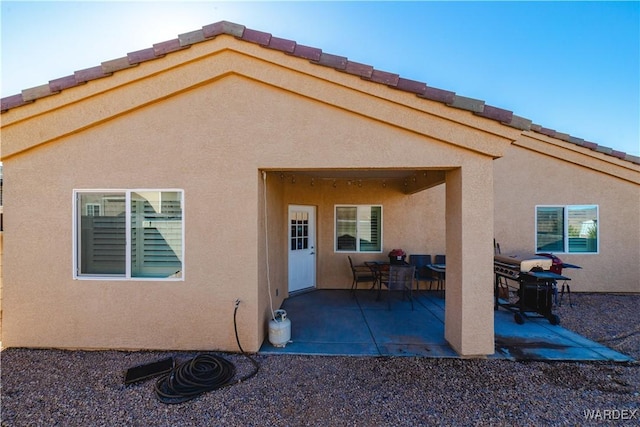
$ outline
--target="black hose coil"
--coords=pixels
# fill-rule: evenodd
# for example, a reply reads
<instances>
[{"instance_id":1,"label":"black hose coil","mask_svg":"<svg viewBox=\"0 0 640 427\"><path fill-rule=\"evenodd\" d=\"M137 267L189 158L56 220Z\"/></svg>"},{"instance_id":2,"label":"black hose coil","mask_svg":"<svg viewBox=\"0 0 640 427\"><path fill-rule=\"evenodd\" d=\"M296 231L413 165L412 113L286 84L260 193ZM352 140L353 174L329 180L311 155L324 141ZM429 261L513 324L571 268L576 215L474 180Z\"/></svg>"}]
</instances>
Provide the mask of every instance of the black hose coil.
<instances>
[{"instance_id":1,"label":"black hose coil","mask_svg":"<svg viewBox=\"0 0 640 427\"><path fill-rule=\"evenodd\" d=\"M212 354L201 354L179 365L169 374L159 379L156 383L155 391L159 400L164 403L181 403L189 400L205 392L214 390L224 386L234 377L236 369L234 365L229 361L223 357Z\"/></svg>"},{"instance_id":2,"label":"black hose coil","mask_svg":"<svg viewBox=\"0 0 640 427\"><path fill-rule=\"evenodd\" d=\"M223 357L213 354L200 354L176 367L168 374L160 378L155 385L156 398L160 401L167 404L182 403L192 399L203 393L229 385L236 373L236 369L233 363ZM254 366L254 370L237 381L243 382L256 375L259 369L259 364L242 349L238 335L236 316L239 303L239 299L235 304L234 317L234 325L236 340L241 353L251 361Z\"/></svg>"}]
</instances>

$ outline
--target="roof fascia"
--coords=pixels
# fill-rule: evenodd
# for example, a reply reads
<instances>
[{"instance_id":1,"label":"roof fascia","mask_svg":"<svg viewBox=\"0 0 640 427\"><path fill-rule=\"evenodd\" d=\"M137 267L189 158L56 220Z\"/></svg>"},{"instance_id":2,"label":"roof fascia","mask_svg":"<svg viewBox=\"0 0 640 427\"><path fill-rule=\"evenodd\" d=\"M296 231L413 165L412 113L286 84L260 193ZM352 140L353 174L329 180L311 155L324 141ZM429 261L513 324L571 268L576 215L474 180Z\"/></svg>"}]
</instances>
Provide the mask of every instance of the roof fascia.
<instances>
[{"instance_id":1,"label":"roof fascia","mask_svg":"<svg viewBox=\"0 0 640 427\"><path fill-rule=\"evenodd\" d=\"M531 120L514 115L511 111L487 105L483 101L458 95L453 92L428 86L424 83L403 78L396 74L374 69L372 66L349 61L346 57L325 53L320 49L297 44L295 41L275 37L268 33L247 28L242 25L226 21L220 21L181 35L176 39L154 44L153 47L130 53L126 57L104 62L99 66L77 71L72 75L53 80L47 84L24 90L19 94L0 99L2 113L31 104L38 100L57 94L64 90L95 80L110 76L115 72L147 62L223 35L231 36L247 44L252 44L309 61L317 66L329 67L338 71L359 76L363 79L401 91L415 94L418 97L442 103L452 108L469 111L478 116L492 120L507 126L525 131L531 130L555 138L579 145L636 164L640 164L640 157L586 141L564 133L532 124Z\"/></svg>"},{"instance_id":2,"label":"roof fascia","mask_svg":"<svg viewBox=\"0 0 640 427\"><path fill-rule=\"evenodd\" d=\"M635 184L640 186L640 165L614 157L610 155L593 150L589 147L585 146L581 146L571 142L568 142L533 131L523 131L521 137L514 141L512 145L534 151L545 156L549 156L578 166L583 167L621 179Z\"/></svg>"},{"instance_id":3,"label":"roof fascia","mask_svg":"<svg viewBox=\"0 0 640 427\"><path fill-rule=\"evenodd\" d=\"M216 42L191 45L189 49L174 47L174 53L156 61L141 61L134 66L128 65L130 59L121 58L103 63L103 68L120 71L105 79L96 79L89 84L77 85L62 91L55 96L42 98L35 102L3 113L2 125L4 134L3 157L9 157L39 144L48 142L173 95L232 73L238 74L354 112L495 158L502 156L505 149L520 134L520 130L480 116L471 111L452 108L439 102L421 98L410 92L391 89L383 84L373 85L367 76L367 68L352 67L352 72L342 72L332 67L319 67L314 57L308 61L300 61L300 56L284 55L279 50L265 49L258 44L244 42L228 35L216 38ZM148 86L142 92L148 96L137 99L135 104L121 105L113 97L121 90L142 85ZM206 80L190 79L188 73L178 79L167 77L178 68L183 72L191 67L203 65L203 60L210 71ZM434 131L434 122L443 119L462 128L462 137L452 138L449 131ZM326 92L318 87L324 85L339 85L348 95L339 102L326 98ZM64 114L68 126L57 134L51 133L55 126L47 126L53 116ZM16 139L9 137L14 126L22 127L22 142L34 141L34 145L14 143ZM306 76L307 80L294 87L290 74L282 73L283 68L299 76ZM247 57L265 62L268 66L258 68L247 65ZM319 56L319 60L334 64L340 59ZM220 54L232 52L240 54L220 61ZM324 84L308 85L309 77ZM33 126L38 118L43 122L43 126ZM140 53L135 55L140 61L144 55ZM379 102L370 102L373 95ZM72 108L80 108L70 114ZM29 126L18 126L28 122ZM462 98L456 102L466 102Z\"/></svg>"}]
</instances>

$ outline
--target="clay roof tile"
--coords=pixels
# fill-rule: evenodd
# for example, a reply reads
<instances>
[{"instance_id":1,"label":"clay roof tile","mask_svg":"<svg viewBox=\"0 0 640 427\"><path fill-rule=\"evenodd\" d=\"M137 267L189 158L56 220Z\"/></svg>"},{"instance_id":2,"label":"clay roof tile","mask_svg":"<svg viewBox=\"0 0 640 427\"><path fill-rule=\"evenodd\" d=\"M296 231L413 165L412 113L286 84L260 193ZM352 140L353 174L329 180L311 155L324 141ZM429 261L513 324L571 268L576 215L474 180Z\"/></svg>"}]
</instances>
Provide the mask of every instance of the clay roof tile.
<instances>
[{"instance_id":1,"label":"clay roof tile","mask_svg":"<svg viewBox=\"0 0 640 427\"><path fill-rule=\"evenodd\" d=\"M245 26L226 21L221 21L202 27L204 37L209 38L214 37L218 35L224 34L231 35L238 38L242 38L246 28Z\"/></svg>"},{"instance_id":2,"label":"clay roof tile","mask_svg":"<svg viewBox=\"0 0 640 427\"><path fill-rule=\"evenodd\" d=\"M193 31L181 34L178 36L179 42L181 46L189 46L206 40L205 34L203 29Z\"/></svg>"},{"instance_id":3,"label":"clay roof tile","mask_svg":"<svg viewBox=\"0 0 640 427\"><path fill-rule=\"evenodd\" d=\"M426 83L403 78L396 74L375 69L371 66L350 61L345 57L324 53L321 49L297 44L295 41L274 37L268 33L247 28L242 25L226 21L220 21L203 27L198 30L182 34L175 39L155 44L150 48L128 53L126 57L103 62L100 66L80 70L71 75L52 80L47 84L24 90L21 94L5 97L0 100L3 113L39 99L92 80L109 76L114 72L131 67L143 62L156 59L173 52L190 47L193 44L224 34L268 48L281 51L296 57L309 60L313 63L358 76L368 81L386 85L392 88L416 94L418 97L443 103L452 107L470 111L479 116L498 121L508 126L523 130L529 130L620 158L640 165L640 158L563 133L534 124L528 119L514 115L511 111L487 105L483 101L458 95L454 92L427 86Z\"/></svg>"},{"instance_id":4,"label":"clay roof tile","mask_svg":"<svg viewBox=\"0 0 640 427\"><path fill-rule=\"evenodd\" d=\"M177 37L176 39L169 40L164 42L154 44L153 48L156 58L167 54L173 52L189 47L181 45L180 41Z\"/></svg>"},{"instance_id":5,"label":"clay roof tile","mask_svg":"<svg viewBox=\"0 0 640 427\"><path fill-rule=\"evenodd\" d=\"M74 74L76 79L78 83L82 83L101 78L111 75L111 73L105 73L101 65L77 71L76 70Z\"/></svg>"},{"instance_id":6,"label":"clay roof tile","mask_svg":"<svg viewBox=\"0 0 640 427\"><path fill-rule=\"evenodd\" d=\"M427 86L422 94L417 95L423 98L448 104L453 103L455 96L455 92L445 90L433 87Z\"/></svg>"},{"instance_id":7,"label":"clay roof tile","mask_svg":"<svg viewBox=\"0 0 640 427\"><path fill-rule=\"evenodd\" d=\"M262 46L268 46L271 38L271 34L265 32L249 29L245 29L241 38L242 40L247 41L258 44Z\"/></svg>"},{"instance_id":8,"label":"clay roof tile","mask_svg":"<svg viewBox=\"0 0 640 427\"><path fill-rule=\"evenodd\" d=\"M424 93L426 91L427 85L426 83L399 77L396 86L390 86L396 89L417 94L419 95Z\"/></svg>"},{"instance_id":9,"label":"clay roof tile","mask_svg":"<svg viewBox=\"0 0 640 427\"><path fill-rule=\"evenodd\" d=\"M101 66L105 74L109 73L110 74L124 69L133 67L138 64L130 64L128 56L119 58L103 62L102 62Z\"/></svg>"},{"instance_id":10,"label":"clay roof tile","mask_svg":"<svg viewBox=\"0 0 640 427\"><path fill-rule=\"evenodd\" d=\"M345 70L347 63L347 58L340 56L326 53L322 52L318 60L313 62L318 64L339 70Z\"/></svg>"},{"instance_id":11,"label":"clay roof tile","mask_svg":"<svg viewBox=\"0 0 640 427\"><path fill-rule=\"evenodd\" d=\"M131 65L140 63L159 58L155 50L152 46L152 48L148 48L128 53L127 56Z\"/></svg>"},{"instance_id":12,"label":"clay roof tile","mask_svg":"<svg viewBox=\"0 0 640 427\"><path fill-rule=\"evenodd\" d=\"M272 36L267 47L273 49L282 51L288 53L293 53L295 49L296 45L295 41L285 39Z\"/></svg>"},{"instance_id":13,"label":"clay roof tile","mask_svg":"<svg viewBox=\"0 0 640 427\"><path fill-rule=\"evenodd\" d=\"M343 71L350 74L356 75L362 77L369 80L373 72L373 67L369 65L356 62L352 61L347 61L346 65Z\"/></svg>"},{"instance_id":14,"label":"clay roof tile","mask_svg":"<svg viewBox=\"0 0 640 427\"><path fill-rule=\"evenodd\" d=\"M399 76L398 74L382 71L374 69L371 76L368 80L379 83L389 86L395 86L398 84Z\"/></svg>"},{"instance_id":15,"label":"clay roof tile","mask_svg":"<svg viewBox=\"0 0 640 427\"><path fill-rule=\"evenodd\" d=\"M31 101L51 95L57 93L57 91L52 91L49 84L45 84L43 85L23 90L22 93L22 97L25 102Z\"/></svg>"},{"instance_id":16,"label":"clay roof tile","mask_svg":"<svg viewBox=\"0 0 640 427\"><path fill-rule=\"evenodd\" d=\"M484 101L472 98L461 96L456 94L452 103L446 104L452 107L467 110L478 113L481 113L484 109Z\"/></svg>"},{"instance_id":17,"label":"clay roof tile","mask_svg":"<svg viewBox=\"0 0 640 427\"><path fill-rule=\"evenodd\" d=\"M77 79L75 75L71 75L63 77L48 81L52 91L60 91L76 86L80 84Z\"/></svg>"},{"instance_id":18,"label":"clay roof tile","mask_svg":"<svg viewBox=\"0 0 640 427\"><path fill-rule=\"evenodd\" d=\"M491 119L496 120L502 123L510 123L513 117L513 112L511 111L495 107L485 104L483 110L483 111L474 113L477 115L487 118Z\"/></svg>"},{"instance_id":19,"label":"clay roof tile","mask_svg":"<svg viewBox=\"0 0 640 427\"><path fill-rule=\"evenodd\" d=\"M18 107L24 105L28 103L23 98L22 94L17 94L11 96L5 97L0 100L0 111L4 112L10 109Z\"/></svg>"},{"instance_id":20,"label":"clay roof tile","mask_svg":"<svg viewBox=\"0 0 640 427\"><path fill-rule=\"evenodd\" d=\"M305 46L305 45L296 44L295 48L291 55L302 58L310 60L315 62L319 61L323 50L317 48Z\"/></svg>"}]
</instances>

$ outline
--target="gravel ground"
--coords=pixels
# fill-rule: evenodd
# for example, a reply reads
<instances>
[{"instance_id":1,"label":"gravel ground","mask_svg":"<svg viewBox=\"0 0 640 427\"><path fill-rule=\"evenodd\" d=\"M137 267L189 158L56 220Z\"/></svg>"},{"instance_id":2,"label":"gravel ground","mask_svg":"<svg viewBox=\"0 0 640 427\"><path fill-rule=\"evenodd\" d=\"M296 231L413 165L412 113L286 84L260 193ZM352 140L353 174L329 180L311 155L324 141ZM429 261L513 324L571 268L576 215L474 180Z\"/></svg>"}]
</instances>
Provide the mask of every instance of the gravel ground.
<instances>
[{"instance_id":1,"label":"gravel ground","mask_svg":"<svg viewBox=\"0 0 640 427\"><path fill-rule=\"evenodd\" d=\"M317 425L330 426L353 425L373 426L462 425L640 425L640 364L541 362L516 362L501 360L434 359L407 357L382 358L270 355L254 356L260 364L260 373L247 381L204 394L186 403L171 405L160 403L154 395L154 381L125 386L122 377L128 368L171 356L183 361L197 354L184 352L140 352L7 349L1 352L2 426L286 426ZM640 295L573 294L574 308L564 305L555 310L561 317L563 326L640 360ZM252 371L253 365L240 354L224 354L236 365L238 378Z\"/></svg>"}]
</instances>

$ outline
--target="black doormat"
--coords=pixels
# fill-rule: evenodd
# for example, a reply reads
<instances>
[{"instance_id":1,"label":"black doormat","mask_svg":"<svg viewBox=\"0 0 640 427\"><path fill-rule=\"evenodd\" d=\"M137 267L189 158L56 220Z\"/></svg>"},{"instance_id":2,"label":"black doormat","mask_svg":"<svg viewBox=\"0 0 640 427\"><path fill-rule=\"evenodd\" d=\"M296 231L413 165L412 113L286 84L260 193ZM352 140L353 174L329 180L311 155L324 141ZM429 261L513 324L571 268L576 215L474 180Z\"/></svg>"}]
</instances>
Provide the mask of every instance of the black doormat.
<instances>
[{"instance_id":1,"label":"black doormat","mask_svg":"<svg viewBox=\"0 0 640 427\"><path fill-rule=\"evenodd\" d=\"M127 370L125 376L125 384L129 384L141 381L170 372L175 367L175 362L173 357L169 357L155 362L136 366Z\"/></svg>"}]
</instances>

